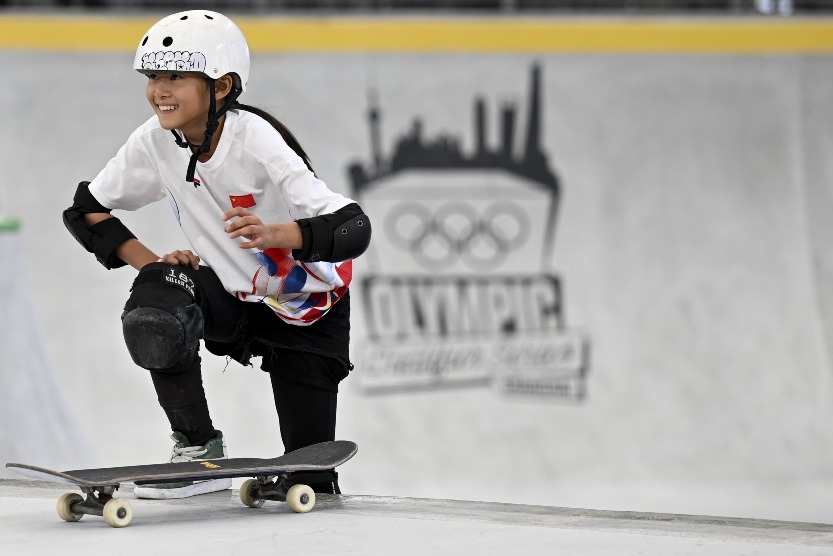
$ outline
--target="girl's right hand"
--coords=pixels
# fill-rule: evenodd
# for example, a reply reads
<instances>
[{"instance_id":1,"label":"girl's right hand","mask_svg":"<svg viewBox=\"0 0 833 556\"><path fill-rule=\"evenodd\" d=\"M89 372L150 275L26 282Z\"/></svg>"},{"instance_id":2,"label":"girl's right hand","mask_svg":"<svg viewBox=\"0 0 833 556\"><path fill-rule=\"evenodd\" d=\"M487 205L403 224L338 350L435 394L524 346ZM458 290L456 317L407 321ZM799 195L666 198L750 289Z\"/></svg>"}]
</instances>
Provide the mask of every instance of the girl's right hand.
<instances>
[{"instance_id":1,"label":"girl's right hand","mask_svg":"<svg viewBox=\"0 0 833 556\"><path fill-rule=\"evenodd\" d=\"M157 262L162 262L173 265L180 266L189 266L198 271L200 258L190 250L186 250L182 251L178 250L160 257Z\"/></svg>"}]
</instances>

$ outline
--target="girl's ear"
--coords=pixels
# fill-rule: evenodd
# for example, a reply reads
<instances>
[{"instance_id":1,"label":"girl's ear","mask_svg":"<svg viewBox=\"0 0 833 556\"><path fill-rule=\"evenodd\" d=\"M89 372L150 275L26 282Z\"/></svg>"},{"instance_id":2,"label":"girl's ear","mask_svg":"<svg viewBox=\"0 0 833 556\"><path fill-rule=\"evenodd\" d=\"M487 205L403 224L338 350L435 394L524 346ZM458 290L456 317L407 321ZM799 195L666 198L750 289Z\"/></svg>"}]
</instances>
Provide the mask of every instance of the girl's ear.
<instances>
[{"instance_id":1,"label":"girl's ear","mask_svg":"<svg viewBox=\"0 0 833 556\"><path fill-rule=\"evenodd\" d=\"M231 77L228 73L215 81L215 95L218 100L225 98L229 93L231 91L233 82Z\"/></svg>"}]
</instances>

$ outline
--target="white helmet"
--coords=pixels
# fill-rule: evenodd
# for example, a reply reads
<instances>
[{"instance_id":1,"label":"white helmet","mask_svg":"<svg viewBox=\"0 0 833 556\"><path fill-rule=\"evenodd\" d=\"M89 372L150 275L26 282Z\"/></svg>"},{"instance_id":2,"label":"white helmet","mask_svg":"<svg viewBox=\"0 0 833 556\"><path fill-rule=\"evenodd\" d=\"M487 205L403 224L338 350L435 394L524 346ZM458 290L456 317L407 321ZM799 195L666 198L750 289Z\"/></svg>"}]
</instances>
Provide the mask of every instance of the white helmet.
<instances>
[{"instance_id":1,"label":"white helmet","mask_svg":"<svg viewBox=\"0 0 833 556\"><path fill-rule=\"evenodd\" d=\"M199 72L211 79L216 79L228 73L235 75L240 79L235 85L245 92L249 75L250 65L249 49L245 37L237 25L227 17L215 12L203 10L191 10L174 14L161 19L148 30L137 49L132 68L143 73L158 71L184 71Z\"/></svg>"}]
</instances>

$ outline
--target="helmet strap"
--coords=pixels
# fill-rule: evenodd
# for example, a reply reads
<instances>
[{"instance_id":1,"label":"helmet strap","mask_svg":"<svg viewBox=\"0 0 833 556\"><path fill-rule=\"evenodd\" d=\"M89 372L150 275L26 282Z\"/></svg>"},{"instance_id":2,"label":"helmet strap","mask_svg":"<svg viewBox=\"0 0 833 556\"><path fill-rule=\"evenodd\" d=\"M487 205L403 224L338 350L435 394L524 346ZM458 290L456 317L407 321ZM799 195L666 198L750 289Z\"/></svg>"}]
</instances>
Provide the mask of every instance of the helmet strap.
<instances>
[{"instance_id":1,"label":"helmet strap","mask_svg":"<svg viewBox=\"0 0 833 556\"><path fill-rule=\"evenodd\" d=\"M225 99L223 106L217 111L215 79L208 79L209 83L209 93L210 99L207 124L203 143L198 146L191 156L186 174L186 181L190 182L194 182L194 177L196 166L199 156L210 151L213 136L219 126L219 118L223 116L232 106L243 90L233 87ZM181 147L194 147L185 139L181 139L174 129L172 131L175 137L176 144Z\"/></svg>"}]
</instances>

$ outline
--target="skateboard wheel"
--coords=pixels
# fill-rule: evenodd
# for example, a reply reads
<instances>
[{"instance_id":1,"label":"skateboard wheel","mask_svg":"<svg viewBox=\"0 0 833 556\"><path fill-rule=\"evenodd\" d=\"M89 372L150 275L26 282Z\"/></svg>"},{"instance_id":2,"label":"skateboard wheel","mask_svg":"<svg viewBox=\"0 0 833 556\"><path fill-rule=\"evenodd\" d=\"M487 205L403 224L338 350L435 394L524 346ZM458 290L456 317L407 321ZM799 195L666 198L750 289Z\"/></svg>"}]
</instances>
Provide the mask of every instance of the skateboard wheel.
<instances>
[{"instance_id":1,"label":"skateboard wheel","mask_svg":"<svg viewBox=\"0 0 833 556\"><path fill-rule=\"evenodd\" d=\"M75 503L83 501L84 498L80 495L76 493L67 493L60 496L56 505L56 509L59 517L68 522L75 522L80 520L85 514L78 512L74 512L72 508Z\"/></svg>"},{"instance_id":2,"label":"skateboard wheel","mask_svg":"<svg viewBox=\"0 0 833 556\"><path fill-rule=\"evenodd\" d=\"M308 512L314 507L316 500L315 494L311 487L299 484L291 487L287 493L286 498L286 503L293 512L300 513L304 513Z\"/></svg>"},{"instance_id":3,"label":"skateboard wheel","mask_svg":"<svg viewBox=\"0 0 833 556\"><path fill-rule=\"evenodd\" d=\"M106 523L112 527L119 528L127 526L131 522L133 514L132 508L128 501L114 498L107 502L104 507L103 513L103 517Z\"/></svg>"},{"instance_id":4,"label":"skateboard wheel","mask_svg":"<svg viewBox=\"0 0 833 556\"><path fill-rule=\"evenodd\" d=\"M258 486L259 482L255 479L248 479L241 486L239 494L242 503L247 506L253 508L258 508L263 506L265 502L263 499L258 499L254 498L253 493Z\"/></svg>"}]
</instances>

